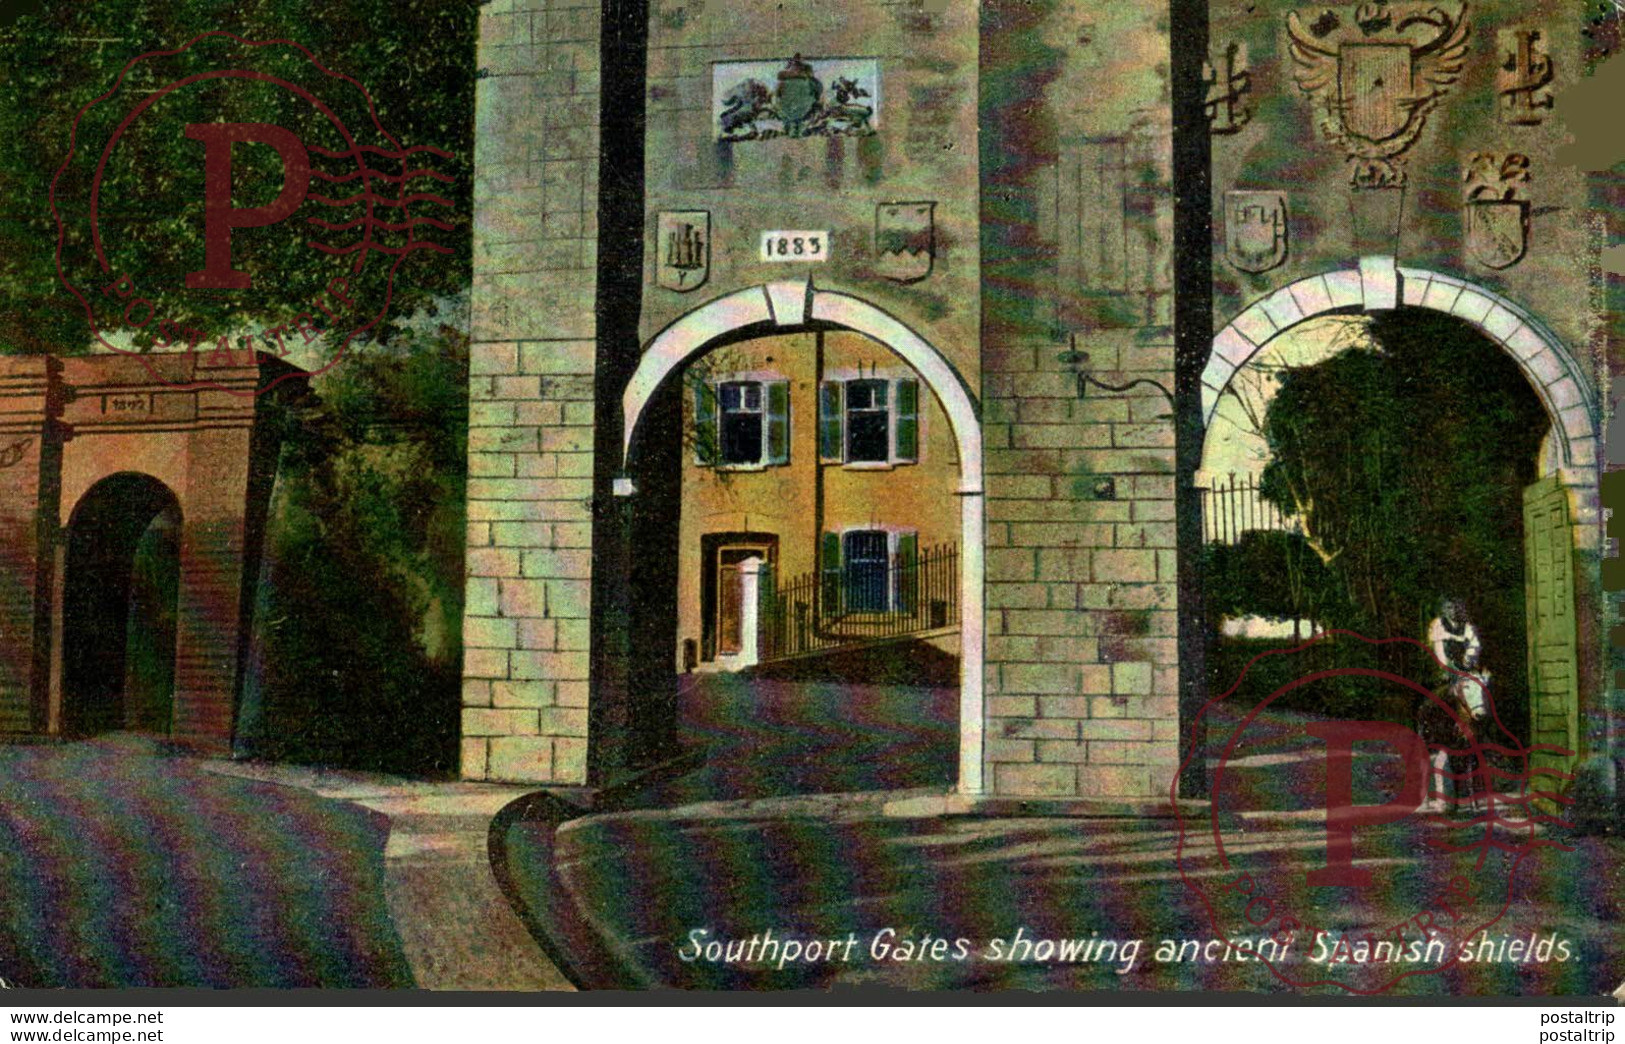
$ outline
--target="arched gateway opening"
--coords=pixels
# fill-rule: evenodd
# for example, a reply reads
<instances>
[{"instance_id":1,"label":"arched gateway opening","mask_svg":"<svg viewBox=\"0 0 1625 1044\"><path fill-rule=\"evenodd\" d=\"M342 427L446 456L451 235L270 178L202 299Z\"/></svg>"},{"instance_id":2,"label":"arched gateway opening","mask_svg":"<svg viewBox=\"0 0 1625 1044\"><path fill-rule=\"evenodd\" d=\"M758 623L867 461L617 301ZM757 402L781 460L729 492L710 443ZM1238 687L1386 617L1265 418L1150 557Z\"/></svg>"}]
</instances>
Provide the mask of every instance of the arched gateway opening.
<instances>
[{"instance_id":1,"label":"arched gateway opening","mask_svg":"<svg viewBox=\"0 0 1625 1044\"><path fill-rule=\"evenodd\" d=\"M1300 280L1252 305L1219 333L1203 375L1205 519L1209 562L1235 558L1226 573L1260 575L1255 562L1271 539L1303 559L1297 580L1316 574L1342 550L1316 533L1303 504L1284 510L1279 424L1250 472L1224 430L1252 425L1261 444L1265 416L1282 389L1296 383L1299 402L1346 398L1357 413L1361 376L1403 371L1391 399L1412 410L1460 399L1460 411L1479 410L1465 426L1480 443L1468 451L1484 468L1466 496L1450 482L1454 449L1442 437L1422 451L1437 481L1409 482L1435 561L1421 563L1416 589L1439 587L1438 595L1476 595L1486 607L1503 679L1492 684L1511 705L1503 719L1528 742L1588 753L1584 707L1591 704L1597 637L1583 626L1592 593L1577 553L1598 548L1596 396L1592 377L1542 324L1512 303L1465 281L1372 257L1359 268ZM1312 605L1299 620L1290 585L1278 584L1267 599L1276 609L1226 621L1227 639L1252 637L1296 641L1316 626ZM1397 430L1427 441L1428 417L1393 417ZM1442 373L1430 352L1458 352L1465 373ZM1578 758L1537 755L1534 764L1572 773ZM1369 341L1364 360L1342 356L1349 335ZM1421 639L1421 625L1394 617L1388 631ZM1365 469L1375 453L1347 451ZM1354 567L1339 559L1332 571L1346 573ZM1315 392L1310 383L1338 379ZM1296 371L1283 382L1271 372ZM1435 608L1417 604L1413 616ZM1322 427L1314 438L1333 437Z\"/></svg>"},{"instance_id":2,"label":"arched gateway opening","mask_svg":"<svg viewBox=\"0 0 1625 1044\"><path fill-rule=\"evenodd\" d=\"M175 495L158 479L125 471L100 480L86 492L72 512L68 526L63 616L63 732L80 736L121 729L168 736L172 727L176 648L181 510Z\"/></svg>"},{"instance_id":3,"label":"arched gateway opening","mask_svg":"<svg viewBox=\"0 0 1625 1044\"><path fill-rule=\"evenodd\" d=\"M632 605L635 657L685 679L767 668L791 672L819 658L859 656L892 638L930 639L957 654L957 758L957 788L968 794L982 791L983 528L981 437L977 402L960 374L935 348L891 315L850 295L816 289L807 281L756 286L709 302L665 328L649 343L623 395L623 472L616 493L633 499L633 559L661 554L671 559L658 584L668 592ZM674 708L646 699L641 713L672 717ZM664 549L637 536L663 532ZM678 624L645 626L657 614ZM912 503L915 518L897 506Z\"/></svg>"}]
</instances>

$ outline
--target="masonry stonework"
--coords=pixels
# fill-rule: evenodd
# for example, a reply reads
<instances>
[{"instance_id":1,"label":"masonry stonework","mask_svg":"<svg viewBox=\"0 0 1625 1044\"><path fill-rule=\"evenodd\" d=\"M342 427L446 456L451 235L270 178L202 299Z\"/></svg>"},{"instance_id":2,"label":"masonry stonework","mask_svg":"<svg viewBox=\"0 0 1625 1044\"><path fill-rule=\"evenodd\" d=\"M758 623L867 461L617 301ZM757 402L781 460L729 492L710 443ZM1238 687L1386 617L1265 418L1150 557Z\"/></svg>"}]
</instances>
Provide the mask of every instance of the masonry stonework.
<instances>
[{"instance_id":1,"label":"masonry stonework","mask_svg":"<svg viewBox=\"0 0 1625 1044\"><path fill-rule=\"evenodd\" d=\"M617 132L641 127L642 191L604 203L621 258L642 221L642 287L598 286L599 98L627 109L627 70L600 84L598 9L563 0L499 0L482 8L478 113L463 771L470 778L586 783L589 715L667 714L676 679L655 677L682 644L660 619L702 581L671 572L714 527L680 515L681 371L718 346L775 335L788 351L844 326L931 369L957 437L963 621L961 673L959 789L972 795L1165 799L1179 767L1181 715L1200 705L1204 632L1194 542L1201 538L1194 487L1204 421L1231 374L1272 336L1316 314L1426 307L1482 321L1534 376L1568 440L1559 462L1578 531L1597 528L1596 371L1603 335L1594 294L1597 227L1565 216L1591 212L1585 177L1546 161L1566 135L1560 113L1539 109L1505 121L1507 65L1489 54L1533 24L1556 68L1555 90L1582 77L1588 61L1576 22L1512 0L1472 3L1466 53L1452 40L1422 79L1454 79L1398 159L1354 156L1326 135L1339 109L1309 95L1294 63L1334 60L1291 38L1295 2L1176 4L1192 25L1211 21L1211 41L1154 5L1017 0L874 3L797 0L759 11L688 0L652 0L631 54L646 54L641 113L615 113ZM1180 211L1181 266L1201 257L1175 320L1175 71L1181 160L1213 183ZM814 262L763 256L760 237L774 230L815 230L829 248ZM638 568L667 570L671 583L635 606L592 606L590 591L630 591ZM1380 5L1344 5L1312 32L1386 33ZM1199 51L1206 52L1210 140L1190 154ZM1502 211L1469 211L1473 171L1516 189ZM590 692L594 662L649 659L659 668ZM1526 219L1527 248L1515 258L1482 229L1510 230L1513 211ZM929 216L929 231L881 227L900 208ZM1593 686L1598 637L1582 633L1580 659ZM1419 20L1455 32L1453 3ZM646 528L599 526L593 547L594 511ZM1379 185L1408 168L1407 188ZM913 243L906 260L885 244Z\"/></svg>"},{"instance_id":2,"label":"masonry stonework","mask_svg":"<svg viewBox=\"0 0 1625 1044\"><path fill-rule=\"evenodd\" d=\"M1007 280L1025 286L1024 299L990 298L983 334L987 498L987 775L995 794L1149 799L1167 797L1176 767L1178 726L1173 447L1172 218L1169 97L1166 80L1153 71L1168 62L1169 36L1154 12L1125 5L1084 26L1058 11L1000 4L987 24L984 52L1048 55L1043 92L1015 113L1005 109L1020 93L983 79L984 127L1007 128L999 147L1030 162L988 170L1001 192L1024 201L1026 223L1009 227L1006 208L984 208L983 221L1007 231L1007 250L984 259L986 295Z\"/></svg>"},{"instance_id":3,"label":"masonry stonework","mask_svg":"<svg viewBox=\"0 0 1625 1044\"><path fill-rule=\"evenodd\" d=\"M112 728L148 727L130 719L131 709L81 688L65 665L72 656L101 656L106 633L123 633L94 616L94 587L108 581L87 556L80 576L69 555L71 546L111 555L122 553L101 509L137 487L157 491L177 512L175 655L171 712L162 723L171 743L213 755L231 754L241 659L251 600L244 598L243 578L258 556L252 537L263 528L273 453L255 457L255 424L262 357L218 361L212 356L169 354L138 359L121 356L0 358L0 527L5 597L0 599L0 733L60 736L75 734L89 714L115 713ZM73 591L91 591L77 618L65 608ZM88 690L103 679L79 678Z\"/></svg>"},{"instance_id":4,"label":"masonry stonework","mask_svg":"<svg viewBox=\"0 0 1625 1044\"><path fill-rule=\"evenodd\" d=\"M462 773L465 778L578 784L586 782L594 408L599 10L597 3L564 4L551 0L498 0L482 7L476 96L475 271L470 378L467 581L465 602Z\"/></svg>"}]
</instances>

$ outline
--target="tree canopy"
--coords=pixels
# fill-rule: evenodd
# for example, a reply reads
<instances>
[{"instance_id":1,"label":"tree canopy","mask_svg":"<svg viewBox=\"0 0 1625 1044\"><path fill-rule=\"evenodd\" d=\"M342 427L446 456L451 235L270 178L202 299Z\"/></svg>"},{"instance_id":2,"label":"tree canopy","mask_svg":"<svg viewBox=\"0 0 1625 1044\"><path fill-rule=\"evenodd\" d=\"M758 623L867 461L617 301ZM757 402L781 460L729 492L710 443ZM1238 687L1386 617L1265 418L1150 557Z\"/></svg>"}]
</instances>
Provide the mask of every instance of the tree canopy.
<instances>
[{"instance_id":1,"label":"tree canopy","mask_svg":"<svg viewBox=\"0 0 1625 1044\"><path fill-rule=\"evenodd\" d=\"M1377 637L1418 637L1444 595L1462 596L1485 638L1487 662L1515 684L1524 671L1522 489L1536 478L1537 457L1549 421L1515 361L1470 326L1450 316L1408 308L1370 319L1376 350L1349 349L1314 365L1287 370L1264 422L1272 459L1262 474L1262 495L1302 522L1305 540L1333 579L1340 596L1322 607L1323 623Z\"/></svg>"},{"instance_id":2,"label":"tree canopy","mask_svg":"<svg viewBox=\"0 0 1625 1044\"><path fill-rule=\"evenodd\" d=\"M363 0L337 5L298 0L254 0L232 5L106 0L90 3L56 0L0 29L0 57L9 73L0 84L0 352L76 352L91 340L86 316L58 278L51 192L74 135L75 151L55 188L65 226L63 253L68 276L89 297L107 282L92 259L88 204L98 162L120 121L147 102L110 151L100 181L98 214L109 267L130 276L170 332L188 329L209 335L261 330L319 313L315 305L354 255L326 255L307 246L314 239L342 249L362 236L358 227L314 232L300 215L275 227L235 229L233 263L254 276L253 295L186 289L185 274L203 267L205 143L186 134L187 123L238 122L272 124L294 132L309 148L312 169L339 180L312 180L310 191L337 200L353 196L365 182L375 195L400 197L399 184L356 175L355 157L331 158L322 151L346 151L341 122L359 146L393 149L378 125L404 147L429 145L450 155L417 153L410 164L453 179L415 178L407 191L444 197L449 206L420 201L410 213L444 222L451 227L420 226L413 235L442 244L450 254L418 250L402 258L387 316L398 320L466 286L469 276L476 4L470 0ZM280 183L283 158L268 144L239 145L232 152L232 202L236 207L269 206ZM348 290L356 312L381 309L395 256L371 254ZM205 38L177 54L138 61L115 91L121 70L137 55L182 48L201 34L219 30L253 41L286 40L303 45L324 68L353 78L365 91L318 70L306 55L287 43L250 47L223 36ZM243 67L283 79L309 95L263 81L205 78L160 95L157 89L190 76ZM329 210L331 224L345 225L365 212L366 200ZM402 161L365 153L372 170L401 175ZM405 230L378 230L375 240L400 248ZM379 204L375 218L400 224L403 210ZM115 317L122 302L104 294L99 299ZM158 330L154 321L139 336L144 347ZM398 329L391 324L372 332L385 341ZM310 98L331 110L331 121Z\"/></svg>"},{"instance_id":3,"label":"tree canopy","mask_svg":"<svg viewBox=\"0 0 1625 1044\"><path fill-rule=\"evenodd\" d=\"M234 229L231 266L254 277L252 296L187 287L185 276L205 263L205 141L188 134L188 124L265 123L297 134L316 172L308 191L339 201L363 190L399 200L402 184L359 173L350 145L389 150L429 145L439 152L410 154L410 167L440 174L411 179L404 191L444 198L409 210L442 222L417 232L451 251L408 253L390 286L394 255L373 256L347 288L350 299L377 311L391 293L386 319L345 361L310 381L312 393L262 396L259 419L282 444L257 587L254 629L239 714L238 749L252 754L420 774L456 771L463 566L468 303L477 12L475 0L245 0L239 3L48 0L0 30L0 233L0 353L79 353L92 344L85 312L59 281L51 191L74 135L75 153L57 185L70 277L104 305L125 300L105 293L89 251L89 191L105 149L98 204L107 261L170 326L235 337L310 317L318 328L330 325L314 306L352 255L326 255L307 244L317 239L339 248L361 237L359 227L312 230L305 207L277 225ZM264 141L233 146L230 205L239 208L274 204L287 157ZM365 216L365 206L321 206L314 214L337 226ZM273 76L293 86L206 75L234 67ZM402 175L401 160L364 151L371 170ZM379 204L375 217L398 225L408 211ZM296 41L252 47L224 36L193 39L215 30L253 41ZM374 240L399 247L405 232L379 228ZM182 52L136 62L115 91L125 64L149 51ZM151 347L155 329L146 329L134 348ZM200 74L205 77L164 93L160 88ZM137 113L109 151L119 122ZM326 74L310 58L366 88Z\"/></svg>"}]
</instances>

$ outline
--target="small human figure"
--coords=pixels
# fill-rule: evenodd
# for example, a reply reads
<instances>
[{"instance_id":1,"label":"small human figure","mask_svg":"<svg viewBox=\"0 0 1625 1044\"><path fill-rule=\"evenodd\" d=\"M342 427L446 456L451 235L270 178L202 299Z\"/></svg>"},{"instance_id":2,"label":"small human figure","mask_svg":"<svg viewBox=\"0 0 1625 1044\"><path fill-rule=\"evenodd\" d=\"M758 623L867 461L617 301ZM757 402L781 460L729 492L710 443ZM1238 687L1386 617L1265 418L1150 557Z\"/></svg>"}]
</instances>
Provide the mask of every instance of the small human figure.
<instances>
[{"instance_id":1,"label":"small human figure","mask_svg":"<svg viewBox=\"0 0 1625 1044\"><path fill-rule=\"evenodd\" d=\"M1430 748L1450 748L1463 753L1453 754L1444 749L1435 749L1430 758L1429 794L1422 810L1435 813L1445 811L1447 770L1456 778L1455 798L1469 797L1473 811L1478 807L1477 783L1482 775L1482 761L1472 749L1477 732L1488 714L1487 686L1489 674L1478 669L1483 646L1477 629L1469 619L1463 601L1449 597L1442 602L1439 616L1430 622L1427 643L1440 665L1441 683L1435 688L1435 698L1423 701L1418 714L1419 731Z\"/></svg>"}]
</instances>

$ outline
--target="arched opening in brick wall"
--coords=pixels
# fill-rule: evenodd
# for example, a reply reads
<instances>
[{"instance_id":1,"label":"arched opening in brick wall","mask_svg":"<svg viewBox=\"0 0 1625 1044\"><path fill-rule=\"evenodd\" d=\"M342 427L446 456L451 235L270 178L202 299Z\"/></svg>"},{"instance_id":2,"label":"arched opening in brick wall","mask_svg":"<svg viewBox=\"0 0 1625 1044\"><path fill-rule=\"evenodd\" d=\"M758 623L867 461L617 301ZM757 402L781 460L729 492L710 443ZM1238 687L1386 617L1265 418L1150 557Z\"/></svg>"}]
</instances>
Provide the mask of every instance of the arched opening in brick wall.
<instances>
[{"instance_id":1,"label":"arched opening in brick wall","mask_svg":"<svg viewBox=\"0 0 1625 1044\"><path fill-rule=\"evenodd\" d=\"M1236 405L1295 349L1294 339L1312 338L1344 319L1371 316L1372 328L1403 329L1408 323L1479 341L1494 367L1514 375L1503 382L1508 415L1527 416L1529 422L1505 433L1522 454L1496 509L1506 516L1509 541L1502 573L1517 573L1518 619L1505 621L1498 638L1503 646L1514 642L1516 673L1499 684L1518 699L1513 718L1523 741L1577 751L1576 757L1537 756L1536 764L1569 773L1588 755L1605 754L1598 702L1599 638L1587 621L1595 619L1596 595L1588 555L1600 546L1597 425L1598 405L1593 375L1544 324L1509 300L1456 277L1397 266L1388 258L1367 258L1359 268L1313 276L1277 290L1251 305L1218 333L1203 374L1203 417L1209 429L1200 476L1209 486L1204 495L1204 534L1209 546L1236 547L1271 530L1302 526L1261 496L1259 474L1224 475L1233 447L1221 447L1215 432L1236 421L1223 411L1263 414L1258 393L1250 410ZM1313 621L1253 619L1248 626L1294 629L1272 638L1293 641L1313 633ZM1450 466L1442 450L1439 467Z\"/></svg>"},{"instance_id":2,"label":"arched opening in brick wall","mask_svg":"<svg viewBox=\"0 0 1625 1044\"><path fill-rule=\"evenodd\" d=\"M229 754L252 617L257 567L278 451L277 426L259 423L257 392L289 369L269 356L219 361L198 353L159 353L137 359L122 355L0 357L0 413L6 418L0 451L0 526L10 538L0 562L0 707L0 731L53 736L121 728L163 733L181 748Z\"/></svg>"},{"instance_id":3,"label":"arched opening in brick wall","mask_svg":"<svg viewBox=\"0 0 1625 1044\"><path fill-rule=\"evenodd\" d=\"M120 729L168 736L172 728L176 653L181 511L177 498L161 481L143 474L123 471L95 483L73 509L68 526L62 648L62 721L65 734L81 736Z\"/></svg>"},{"instance_id":4,"label":"arched opening in brick wall","mask_svg":"<svg viewBox=\"0 0 1625 1044\"><path fill-rule=\"evenodd\" d=\"M684 621L684 595L694 602L692 628L632 626L633 637L651 632L662 647L636 651L638 661L660 657L684 679L748 666L757 677L842 652L840 626L823 627L830 606L840 601L844 620L908 616L920 634L951 635L959 666L946 715L957 720L956 781L961 792L979 793L982 786L982 558L981 433L976 401L962 378L941 354L896 318L852 296L814 288L809 281L752 287L711 301L662 330L647 346L623 396L624 469L616 491L633 502L635 555L653 553L635 534L663 530L681 562L683 549L675 535L686 498L680 484L650 470L651 444L695 429L700 410L727 411L705 419L726 444L683 447L684 469L711 480L734 473L739 488L773 470L775 453L807 465L819 486L802 510L775 496L711 512L710 522L692 521L694 549L693 577L674 569L669 582L682 589L670 611ZM859 475L867 467L890 471L892 492L916 472L912 455L949 465L947 476L934 474L930 525L949 527L935 548L917 542L927 525L892 518L879 506L863 520L840 518L825 476L887 488L886 474ZM889 409L887 434L868 447L865 427ZM646 698L643 707L668 716L672 710ZM744 442L760 447L754 461L744 462ZM763 428L752 443L750 422L760 413Z\"/></svg>"}]
</instances>

